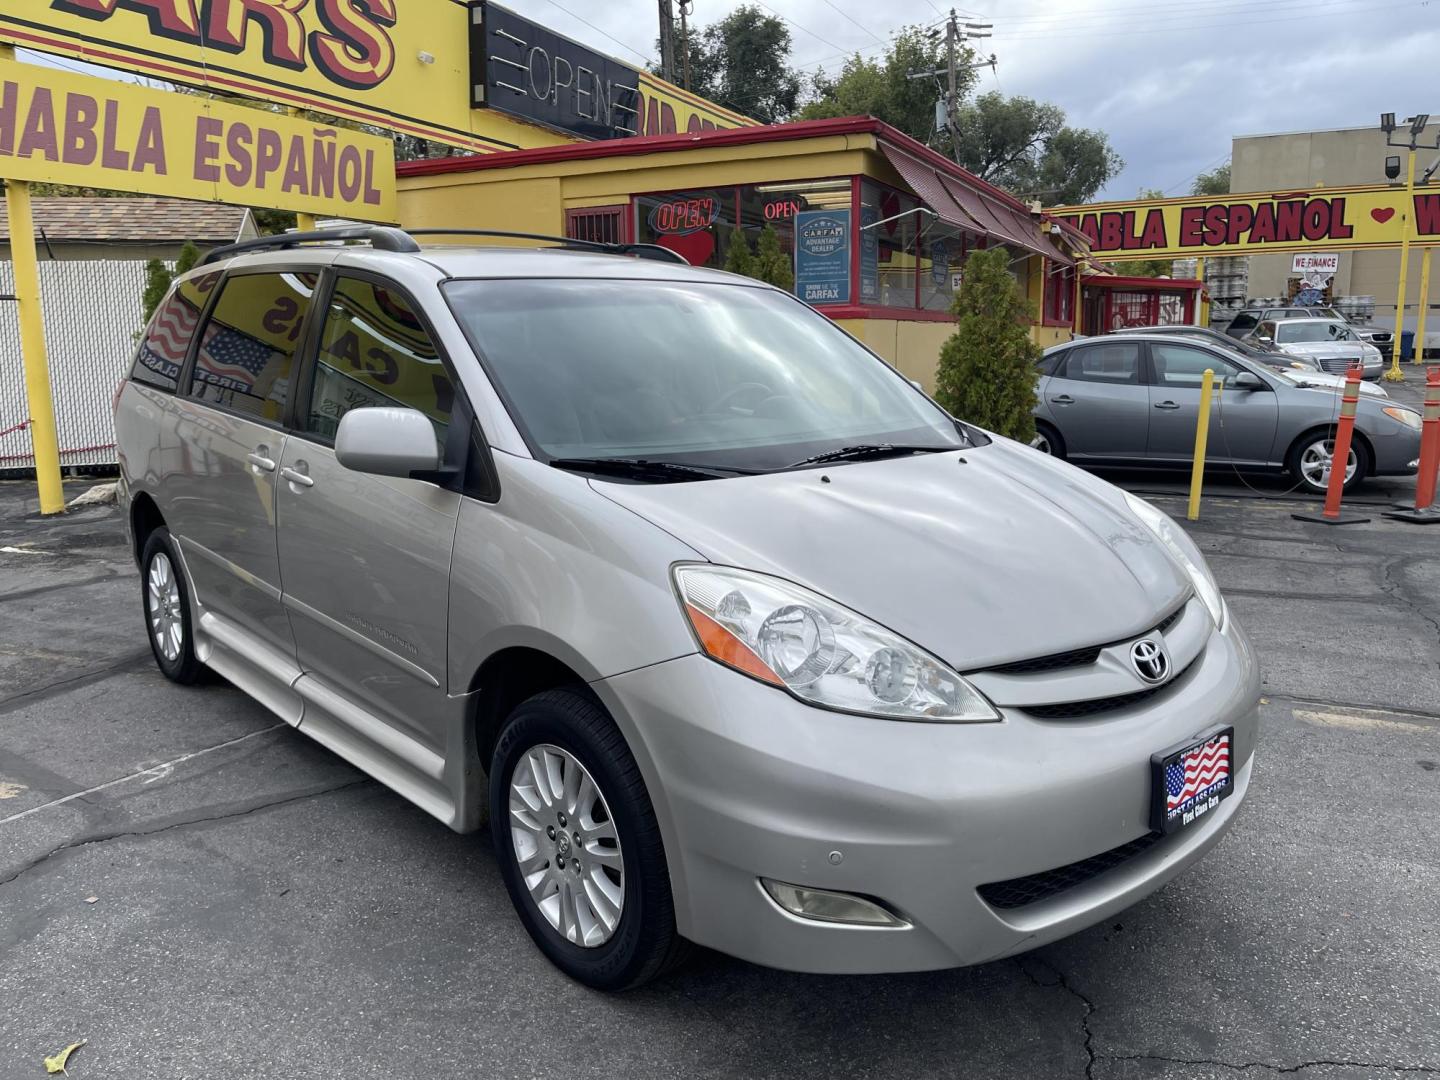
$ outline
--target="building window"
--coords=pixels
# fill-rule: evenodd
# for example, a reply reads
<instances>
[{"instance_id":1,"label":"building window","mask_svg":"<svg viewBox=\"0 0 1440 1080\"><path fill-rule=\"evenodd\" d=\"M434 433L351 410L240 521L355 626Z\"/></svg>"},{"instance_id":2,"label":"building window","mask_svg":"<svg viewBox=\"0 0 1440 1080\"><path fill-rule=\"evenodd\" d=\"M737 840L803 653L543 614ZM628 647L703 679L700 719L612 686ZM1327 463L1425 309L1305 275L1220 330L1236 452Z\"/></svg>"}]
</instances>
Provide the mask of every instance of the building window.
<instances>
[{"instance_id":1,"label":"building window","mask_svg":"<svg viewBox=\"0 0 1440 1080\"><path fill-rule=\"evenodd\" d=\"M1075 287L1075 270L1073 266L1057 266L1046 261L1046 270L1043 317L1046 324L1069 326L1073 324L1073 310Z\"/></svg>"},{"instance_id":2,"label":"building window","mask_svg":"<svg viewBox=\"0 0 1440 1080\"><path fill-rule=\"evenodd\" d=\"M693 265L722 268L736 217L736 190L732 187L723 188L637 196L635 200L635 236L639 242L658 245L677 252Z\"/></svg>"},{"instance_id":3,"label":"building window","mask_svg":"<svg viewBox=\"0 0 1440 1080\"><path fill-rule=\"evenodd\" d=\"M873 253L862 252L860 280L860 299L863 304L886 307L915 309L919 304L917 236L918 202L914 197L881 186L867 180L861 184L861 229L874 234Z\"/></svg>"},{"instance_id":4,"label":"building window","mask_svg":"<svg viewBox=\"0 0 1440 1080\"><path fill-rule=\"evenodd\" d=\"M615 205L569 210L565 212L565 234L567 238L614 244L629 242L624 220L625 206Z\"/></svg>"}]
</instances>

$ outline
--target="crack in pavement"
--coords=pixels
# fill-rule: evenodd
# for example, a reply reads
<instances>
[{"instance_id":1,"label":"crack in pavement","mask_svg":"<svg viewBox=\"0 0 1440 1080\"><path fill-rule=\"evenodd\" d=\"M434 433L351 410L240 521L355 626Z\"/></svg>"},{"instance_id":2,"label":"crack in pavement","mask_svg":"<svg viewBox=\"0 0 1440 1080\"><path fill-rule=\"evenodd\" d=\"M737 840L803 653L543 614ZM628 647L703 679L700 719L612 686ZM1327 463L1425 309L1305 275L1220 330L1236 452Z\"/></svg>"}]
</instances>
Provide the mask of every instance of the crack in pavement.
<instances>
[{"instance_id":1,"label":"crack in pavement","mask_svg":"<svg viewBox=\"0 0 1440 1080\"><path fill-rule=\"evenodd\" d=\"M141 668L144 662L153 660L152 650L148 648L118 659L107 667L82 672L50 684L17 694L0 700L0 714L12 712L46 700L53 696Z\"/></svg>"},{"instance_id":2,"label":"crack in pavement","mask_svg":"<svg viewBox=\"0 0 1440 1080\"><path fill-rule=\"evenodd\" d=\"M1097 1052L1094 1047L1094 1033L1090 1022L1097 1009L1093 1001L1070 983L1065 974L1053 965L1033 955L1014 960L1021 971L1036 987L1061 990L1082 1004L1081 1028L1084 1038L1083 1047L1087 1058L1084 1073L1085 1080L1094 1080L1095 1065L1104 1062L1150 1061L1189 1066L1210 1066L1237 1071L1263 1070L1277 1074L1297 1074L1311 1068L1330 1067L1376 1069L1398 1074L1407 1073L1430 1075L1440 1074L1440 1066L1395 1064L1337 1059L1316 1059L1303 1061L1294 1065L1279 1065L1266 1062L1230 1062L1219 1059L1190 1059L1157 1054L1109 1054ZM1043 965L1054 977L1054 982L1044 981L1026 966L1027 960Z\"/></svg>"},{"instance_id":3,"label":"crack in pavement","mask_svg":"<svg viewBox=\"0 0 1440 1080\"><path fill-rule=\"evenodd\" d=\"M151 828L134 828L126 830L80 837L68 840L25 864L8 876L0 879L0 886L8 885L67 851L121 839L144 838L185 827L233 819L293 803L315 798L372 782L367 776L340 784L315 788L254 804L247 804L224 812L169 821Z\"/></svg>"},{"instance_id":4,"label":"crack in pavement","mask_svg":"<svg viewBox=\"0 0 1440 1080\"><path fill-rule=\"evenodd\" d=\"M1215 1059L1191 1059L1149 1054L1128 1055L1098 1055L1102 1061L1152 1061L1193 1066L1212 1066L1238 1071L1258 1069L1280 1074L1295 1074L1311 1068L1330 1067L1377 1069L1392 1073L1440 1074L1440 1067L1403 1065L1335 1059L1308 1060L1292 1066L1283 1066L1262 1062L1233 1063Z\"/></svg>"},{"instance_id":5,"label":"crack in pavement","mask_svg":"<svg viewBox=\"0 0 1440 1080\"><path fill-rule=\"evenodd\" d=\"M1403 578L1396 578L1392 572L1398 567L1403 567L1415 559L1410 556L1393 556L1384 560L1382 564L1382 591L1388 596L1407 607L1423 620L1430 625L1436 636L1437 644L1440 644L1440 620L1422 608L1421 604L1408 595ZM1440 658L1437 658L1436 665L1440 670Z\"/></svg>"}]
</instances>

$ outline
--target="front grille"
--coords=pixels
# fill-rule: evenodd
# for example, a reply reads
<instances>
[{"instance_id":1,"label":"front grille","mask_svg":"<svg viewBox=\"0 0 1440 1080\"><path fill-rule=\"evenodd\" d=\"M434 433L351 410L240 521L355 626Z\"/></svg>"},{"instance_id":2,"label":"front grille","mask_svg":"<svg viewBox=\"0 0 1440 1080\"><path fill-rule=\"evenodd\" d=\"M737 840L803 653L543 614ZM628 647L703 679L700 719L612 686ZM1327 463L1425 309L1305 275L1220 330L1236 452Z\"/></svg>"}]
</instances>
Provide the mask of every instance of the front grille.
<instances>
[{"instance_id":1,"label":"front grille","mask_svg":"<svg viewBox=\"0 0 1440 1080\"><path fill-rule=\"evenodd\" d=\"M1167 686L1163 685L1123 695L1047 705L1030 705L1020 707L1032 716L1044 719L1067 719L1080 718L1127 707L1142 702L1164 690Z\"/></svg>"},{"instance_id":2,"label":"front grille","mask_svg":"<svg viewBox=\"0 0 1440 1080\"><path fill-rule=\"evenodd\" d=\"M1144 836L1092 857L1040 873L979 886L977 891L983 900L994 908L1014 909L1045 900L1086 882L1121 865L1151 848L1165 837L1159 832L1150 832Z\"/></svg>"},{"instance_id":3,"label":"front grille","mask_svg":"<svg viewBox=\"0 0 1440 1080\"><path fill-rule=\"evenodd\" d=\"M1001 674L1030 675L1093 664L1097 661L1103 646L1091 646L1010 663L987 669L988 672ZM1149 633L1163 633L1178 620L1185 608L1183 604L1154 627Z\"/></svg>"},{"instance_id":4,"label":"front grille","mask_svg":"<svg viewBox=\"0 0 1440 1080\"><path fill-rule=\"evenodd\" d=\"M1373 343L1388 343L1392 342L1392 334L1388 332L1376 332L1369 336L1369 340Z\"/></svg>"}]
</instances>

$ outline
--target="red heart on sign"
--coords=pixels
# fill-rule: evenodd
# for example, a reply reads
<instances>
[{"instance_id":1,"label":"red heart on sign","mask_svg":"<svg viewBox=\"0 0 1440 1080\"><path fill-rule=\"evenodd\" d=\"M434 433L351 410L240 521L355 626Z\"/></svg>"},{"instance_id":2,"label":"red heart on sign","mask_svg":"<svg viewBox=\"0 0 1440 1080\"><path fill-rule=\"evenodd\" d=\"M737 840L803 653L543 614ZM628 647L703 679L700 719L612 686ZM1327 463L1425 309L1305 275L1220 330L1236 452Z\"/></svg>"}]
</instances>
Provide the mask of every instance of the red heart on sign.
<instances>
[{"instance_id":1,"label":"red heart on sign","mask_svg":"<svg viewBox=\"0 0 1440 1080\"><path fill-rule=\"evenodd\" d=\"M1377 222L1383 224L1389 221L1395 214L1394 208L1386 208L1372 209L1370 213L1373 219Z\"/></svg>"}]
</instances>

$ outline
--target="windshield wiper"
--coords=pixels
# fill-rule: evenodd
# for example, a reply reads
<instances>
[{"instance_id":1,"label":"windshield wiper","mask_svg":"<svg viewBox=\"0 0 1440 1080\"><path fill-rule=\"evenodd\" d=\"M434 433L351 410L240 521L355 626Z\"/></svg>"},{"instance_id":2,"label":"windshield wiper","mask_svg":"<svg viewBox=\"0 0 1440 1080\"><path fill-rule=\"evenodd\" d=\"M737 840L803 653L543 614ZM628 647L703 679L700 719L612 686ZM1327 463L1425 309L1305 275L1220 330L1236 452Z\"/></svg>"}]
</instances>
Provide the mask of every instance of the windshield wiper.
<instances>
[{"instance_id":1,"label":"windshield wiper","mask_svg":"<svg viewBox=\"0 0 1440 1080\"><path fill-rule=\"evenodd\" d=\"M752 475L753 471L726 467L704 467L666 461L618 457L614 458L557 458L548 462L551 466L569 471L604 473L657 482L679 482L726 478L733 475Z\"/></svg>"},{"instance_id":2,"label":"windshield wiper","mask_svg":"<svg viewBox=\"0 0 1440 1080\"><path fill-rule=\"evenodd\" d=\"M795 468L812 464L893 456L902 456L920 453L945 452L962 448L881 443L883 444L860 444L818 454L793 463L785 468Z\"/></svg>"}]
</instances>

